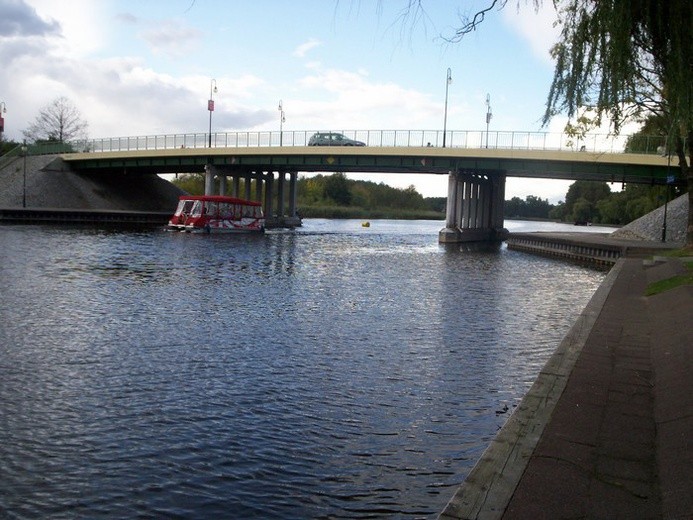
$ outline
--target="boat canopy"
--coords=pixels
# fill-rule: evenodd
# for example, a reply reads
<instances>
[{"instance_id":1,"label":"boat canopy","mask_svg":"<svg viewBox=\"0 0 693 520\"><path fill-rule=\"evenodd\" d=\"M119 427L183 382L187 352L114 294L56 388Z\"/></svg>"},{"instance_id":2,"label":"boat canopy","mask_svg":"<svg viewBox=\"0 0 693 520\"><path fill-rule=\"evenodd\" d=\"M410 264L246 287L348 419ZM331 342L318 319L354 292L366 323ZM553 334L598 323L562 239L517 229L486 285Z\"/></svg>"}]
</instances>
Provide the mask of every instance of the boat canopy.
<instances>
[{"instance_id":1,"label":"boat canopy","mask_svg":"<svg viewBox=\"0 0 693 520\"><path fill-rule=\"evenodd\" d=\"M200 201L221 203L252 206L262 206L262 203L234 197L218 195L183 195L179 197L179 201Z\"/></svg>"}]
</instances>

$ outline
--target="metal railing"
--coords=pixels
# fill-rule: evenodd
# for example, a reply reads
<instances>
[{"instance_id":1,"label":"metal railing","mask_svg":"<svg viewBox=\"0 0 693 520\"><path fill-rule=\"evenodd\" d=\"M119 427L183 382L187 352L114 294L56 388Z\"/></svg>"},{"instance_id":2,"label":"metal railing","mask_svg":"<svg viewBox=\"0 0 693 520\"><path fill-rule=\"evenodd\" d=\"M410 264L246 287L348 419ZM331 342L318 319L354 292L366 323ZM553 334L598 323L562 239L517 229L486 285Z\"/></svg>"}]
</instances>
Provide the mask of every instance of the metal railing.
<instances>
[{"instance_id":1,"label":"metal railing","mask_svg":"<svg viewBox=\"0 0 693 520\"><path fill-rule=\"evenodd\" d=\"M580 151L600 153L623 153L627 149L639 153L662 154L666 143L666 136L636 136L603 134L590 134L580 138L570 137L563 133L512 131L451 131L446 131L446 144L447 148L565 151ZM161 150L183 148L199 149L209 147L209 133L178 134L104 138L62 144L62 149L43 149L42 145L38 143L31 146L30 154L45 153L132 151L143 150ZM255 131L241 132L211 133L211 148L242 147L277 147L306 146L314 131ZM347 130L338 132L351 139L360 141L372 147L442 147L444 132L435 130Z\"/></svg>"}]
</instances>

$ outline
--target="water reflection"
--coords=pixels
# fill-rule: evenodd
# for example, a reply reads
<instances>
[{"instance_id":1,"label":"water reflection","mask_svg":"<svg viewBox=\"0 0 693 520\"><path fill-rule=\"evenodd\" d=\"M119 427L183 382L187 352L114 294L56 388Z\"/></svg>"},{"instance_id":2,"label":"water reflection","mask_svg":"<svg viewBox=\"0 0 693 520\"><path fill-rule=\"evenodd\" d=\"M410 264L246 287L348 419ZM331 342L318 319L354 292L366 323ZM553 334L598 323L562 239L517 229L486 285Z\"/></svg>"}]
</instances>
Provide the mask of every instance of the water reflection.
<instances>
[{"instance_id":1,"label":"water reflection","mask_svg":"<svg viewBox=\"0 0 693 520\"><path fill-rule=\"evenodd\" d=\"M0 248L3 252L0 318L0 436L0 510L19 517L215 517L431 517L440 511L506 417L495 412L517 402L601 280L602 273L501 248L474 250L438 245L439 222L372 221L369 229L357 222L317 220L294 232L272 232L263 237L218 237L159 232L90 233L39 226L0 227Z\"/></svg>"}]
</instances>

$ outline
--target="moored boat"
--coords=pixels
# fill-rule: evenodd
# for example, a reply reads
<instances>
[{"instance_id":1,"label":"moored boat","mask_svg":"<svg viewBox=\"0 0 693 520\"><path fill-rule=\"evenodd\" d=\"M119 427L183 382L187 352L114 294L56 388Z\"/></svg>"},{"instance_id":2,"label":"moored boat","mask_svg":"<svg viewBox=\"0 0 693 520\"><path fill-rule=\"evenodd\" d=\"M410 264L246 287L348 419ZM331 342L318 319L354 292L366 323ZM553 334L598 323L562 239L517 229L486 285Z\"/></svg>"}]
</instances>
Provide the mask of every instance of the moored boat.
<instances>
[{"instance_id":1,"label":"moored boat","mask_svg":"<svg viewBox=\"0 0 693 520\"><path fill-rule=\"evenodd\" d=\"M178 205L167 226L168 229L190 232L204 232L208 233L225 232L240 232L245 233L264 232L265 222L261 203L233 197L215 195L195 196L186 195L180 197Z\"/></svg>"}]
</instances>

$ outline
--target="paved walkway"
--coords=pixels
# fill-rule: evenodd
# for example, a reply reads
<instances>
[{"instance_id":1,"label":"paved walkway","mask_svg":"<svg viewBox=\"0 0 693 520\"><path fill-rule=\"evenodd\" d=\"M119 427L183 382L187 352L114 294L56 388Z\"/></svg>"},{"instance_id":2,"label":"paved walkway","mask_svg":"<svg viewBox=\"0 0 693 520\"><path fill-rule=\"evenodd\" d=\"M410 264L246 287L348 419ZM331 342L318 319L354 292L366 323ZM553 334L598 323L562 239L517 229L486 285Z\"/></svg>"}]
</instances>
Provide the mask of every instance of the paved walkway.
<instances>
[{"instance_id":1,"label":"paved walkway","mask_svg":"<svg viewBox=\"0 0 693 520\"><path fill-rule=\"evenodd\" d=\"M681 262L675 259L650 262L639 259L622 259L617 263L521 403L441 515L441 519L660 519L693 519L693 286L679 287L656 296L644 297L647 284L685 271Z\"/></svg>"}]
</instances>

